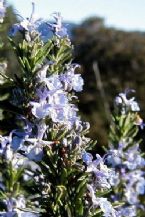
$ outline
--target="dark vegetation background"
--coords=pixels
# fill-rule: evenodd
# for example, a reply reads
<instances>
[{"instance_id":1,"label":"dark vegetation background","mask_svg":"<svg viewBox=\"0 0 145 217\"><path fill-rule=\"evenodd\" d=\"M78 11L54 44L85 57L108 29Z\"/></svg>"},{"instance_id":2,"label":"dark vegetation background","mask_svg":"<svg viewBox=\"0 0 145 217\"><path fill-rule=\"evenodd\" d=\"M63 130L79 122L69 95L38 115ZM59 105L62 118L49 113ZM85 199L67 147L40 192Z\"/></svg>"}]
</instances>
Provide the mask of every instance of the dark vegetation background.
<instances>
[{"instance_id":1,"label":"dark vegetation background","mask_svg":"<svg viewBox=\"0 0 145 217\"><path fill-rule=\"evenodd\" d=\"M127 88L135 89L137 101L139 102L141 109L141 116L145 121L145 45L145 32L127 32L125 31L107 27L104 22L104 19L99 17L93 17L86 20L79 25L70 24L68 25L71 38L74 45L74 62L82 64L82 75L85 81L84 91L78 95L80 100L79 105L80 111L83 119L90 122L91 126L90 136L98 141L98 145L107 145L107 137L109 126L109 120L110 112L113 108L113 99L118 93L123 91ZM9 6L3 26L0 31L0 37L5 46L0 49L0 60L2 61L4 57L8 64L7 72L6 73L12 76L20 74L20 69L13 51L8 41L7 36L11 25L16 22L17 19L13 12L13 8ZM14 114L10 114L10 112L5 109L7 105L11 106L8 101L12 88L5 83L0 85L0 108L3 108L3 112L0 116L0 130L4 132L8 131L11 127L14 128L13 121ZM97 61L100 79L99 82L93 69L93 63ZM144 137L144 130L140 132Z\"/></svg>"}]
</instances>

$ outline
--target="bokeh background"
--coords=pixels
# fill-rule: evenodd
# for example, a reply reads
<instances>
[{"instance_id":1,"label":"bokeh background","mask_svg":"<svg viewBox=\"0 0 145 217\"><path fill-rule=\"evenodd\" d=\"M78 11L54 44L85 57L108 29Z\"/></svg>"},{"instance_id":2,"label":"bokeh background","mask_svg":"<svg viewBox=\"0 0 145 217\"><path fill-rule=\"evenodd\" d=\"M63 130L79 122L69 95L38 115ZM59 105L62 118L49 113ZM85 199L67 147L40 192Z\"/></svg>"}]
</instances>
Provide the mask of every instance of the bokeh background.
<instances>
[{"instance_id":1,"label":"bokeh background","mask_svg":"<svg viewBox=\"0 0 145 217\"><path fill-rule=\"evenodd\" d=\"M110 120L110 115L113 109L113 99L118 93L130 88L136 90L136 96L141 108L141 116L145 121L145 0L61 0L35 0L36 6L36 18L42 17L47 20L51 20L51 14L56 11L60 11L64 19L64 24L68 29L72 42L74 45L74 62L80 64L83 78L85 79L84 91L79 94L79 106L81 115L84 120L89 121L91 125L90 136L98 141L98 146L107 145L107 138ZM7 71L6 73L12 76L21 73L16 58L7 38L8 33L12 24L23 18L30 17L31 11L31 1L27 0L9 0L7 3L9 7L8 8L3 27L1 28L0 33L1 42L6 45L0 49L0 61L6 60L8 64ZM0 116L0 124L1 130L9 130L10 126L12 126L13 115L8 112L3 110ZM6 84L0 83L0 106L5 108L8 104L8 96L11 91L11 87ZM139 132L144 137L145 129ZM4 117L10 116L9 120Z\"/></svg>"}]
</instances>

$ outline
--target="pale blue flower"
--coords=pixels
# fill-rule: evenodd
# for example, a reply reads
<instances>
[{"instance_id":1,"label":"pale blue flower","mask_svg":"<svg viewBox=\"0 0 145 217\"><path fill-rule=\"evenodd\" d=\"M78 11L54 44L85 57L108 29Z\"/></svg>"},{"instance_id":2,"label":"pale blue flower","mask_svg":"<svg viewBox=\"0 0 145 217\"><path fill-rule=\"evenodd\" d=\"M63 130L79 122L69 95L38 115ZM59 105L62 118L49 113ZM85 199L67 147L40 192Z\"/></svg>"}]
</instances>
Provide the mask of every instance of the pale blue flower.
<instances>
[{"instance_id":1,"label":"pale blue flower","mask_svg":"<svg viewBox=\"0 0 145 217\"><path fill-rule=\"evenodd\" d=\"M92 154L89 153L85 151L82 153L82 158L86 165L90 165L88 164L92 163L93 158Z\"/></svg>"},{"instance_id":2,"label":"pale blue flower","mask_svg":"<svg viewBox=\"0 0 145 217\"><path fill-rule=\"evenodd\" d=\"M34 31L36 32L38 28L38 27L42 21L42 19L35 19L34 16L35 18L35 13L34 6L35 6L33 2L32 3L32 12L29 18L22 18L22 21L19 23L14 24L11 29L9 35L11 36L15 36L17 33L18 32L24 33L27 32L29 33Z\"/></svg>"},{"instance_id":3,"label":"pale blue flower","mask_svg":"<svg viewBox=\"0 0 145 217\"><path fill-rule=\"evenodd\" d=\"M77 115L76 111L77 109L73 106L64 102L66 102L63 97L62 100L60 99L61 100L61 104L53 104L51 105L49 110L50 112L50 116L53 122L62 124L68 127L69 128L71 128L74 124L76 119L78 118Z\"/></svg>"},{"instance_id":4,"label":"pale blue flower","mask_svg":"<svg viewBox=\"0 0 145 217\"><path fill-rule=\"evenodd\" d=\"M118 149L118 150L113 149L109 151L107 158L107 162L110 164L114 167L118 166L122 167L121 166L126 168L126 167L131 170L133 170L139 167L143 167L145 165L145 161L143 157L142 159L139 149L139 144L135 144L135 145L129 148L125 151L123 150L128 146L123 144L125 143L120 143Z\"/></svg>"},{"instance_id":5,"label":"pale blue flower","mask_svg":"<svg viewBox=\"0 0 145 217\"><path fill-rule=\"evenodd\" d=\"M68 71L63 74L60 75L60 79L63 83L64 87L64 89L69 91L73 89L74 91L78 92L82 91L84 83L84 81L80 74L75 74L75 69L80 66L76 65L72 65Z\"/></svg>"},{"instance_id":6,"label":"pale blue flower","mask_svg":"<svg viewBox=\"0 0 145 217\"><path fill-rule=\"evenodd\" d=\"M81 92L83 90L84 80L82 78L80 74L75 74L73 79L72 80L72 85L73 89L77 92Z\"/></svg>"},{"instance_id":7,"label":"pale blue flower","mask_svg":"<svg viewBox=\"0 0 145 217\"><path fill-rule=\"evenodd\" d=\"M96 178L95 182L98 188L107 189L111 188L111 184L114 185L116 184L118 176L113 169L108 168L107 165L104 164L104 160L101 156L97 154L96 156L96 160L93 160L93 158L91 154L86 152L83 152L82 155L83 160L87 165L87 167L86 172L94 174Z\"/></svg>"},{"instance_id":8,"label":"pale blue flower","mask_svg":"<svg viewBox=\"0 0 145 217\"><path fill-rule=\"evenodd\" d=\"M46 83L46 84L49 90L57 90L62 88L62 84L59 79L59 76L57 75L53 75L51 76L50 76L46 78L41 79Z\"/></svg>"},{"instance_id":9,"label":"pale blue flower","mask_svg":"<svg viewBox=\"0 0 145 217\"><path fill-rule=\"evenodd\" d=\"M23 32L21 33L30 32L34 31L35 27L34 23L33 23L28 19L24 19L19 23L17 23L13 25L10 31L9 35L11 36L15 36L17 33L18 32Z\"/></svg>"},{"instance_id":10,"label":"pale blue flower","mask_svg":"<svg viewBox=\"0 0 145 217\"><path fill-rule=\"evenodd\" d=\"M60 107L61 106L67 106L68 102L68 100L67 96L65 92L61 90L57 90L55 91L51 91L48 97L48 103L49 103L51 107L56 106Z\"/></svg>"},{"instance_id":11,"label":"pale blue flower","mask_svg":"<svg viewBox=\"0 0 145 217\"><path fill-rule=\"evenodd\" d=\"M67 34L67 29L63 26L62 21L62 17L60 13L58 12L53 13L52 15L55 20L55 22L53 24L49 23L47 23L49 28L53 33L59 37L65 37L69 34Z\"/></svg>"},{"instance_id":12,"label":"pale blue flower","mask_svg":"<svg viewBox=\"0 0 145 217\"><path fill-rule=\"evenodd\" d=\"M135 97L128 97L129 94L136 91L132 90L126 90L125 93L119 93L117 97L115 99L115 105L119 108L120 108L122 113L124 114L128 111L131 111L136 112L140 111L140 108L138 104L135 100Z\"/></svg>"},{"instance_id":13,"label":"pale blue flower","mask_svg":"<svg viewBox=\"0 0 145 217\"><path fill-rule=\"evenodd\" d=\"M49 112L50 105L51 104L49 104L45 101L41 101L43 102L38 103L40 102L30 102L31 107L32 105L32 110L31 110L33 115L37 118L40 119L42 119L49 115L50 111Z\"/></svg>"},{"instance_id":14,"label":"pale blue flower","mask_svg":"<svg viewBox=\"0 0 145 217\"><path fill-rule=\"evenodd\" d=\"M99 204L99 205L101 209L104 214L102 215L105 217L117 217L117 211L113 208L111 204L107 199L108 198L98 198Z\"/></svg>"},{"instance_id":15,"label":"pale blue flower","mask_svg":"<svg viewBox=\"0 0 145 217\"><path fill-rule=\"evenodd\" d=\"M120 154L119 156L118 150L111 150L108 155L106 160L107 164L111 165L113 168L122 164L122 160Z\"/></svg>"},{"instance_id":16,"label":"pale blue flower","mask_svg":"<svg viewBox=\"0 0 145 217\"><path fill-rule=\"evenodd\" d=\"M100 197L96 197L95 192L95 191L92 185L88 184L87 187L89 191L92 202L93 207L100 207L101 211L103 212L103 216L106 217L117 217L117 211L113 208L111 204L107 199L107 198Z\"/></svg>"},{"instance_id":17,"label":"pale blue flower","mask_svg":"<svg viewBox=\"0 0 145 217\"><path fill-rule=\"evenodd\" d=\"M22 150L24 153L23 155L27 157L30 160L37 161L41 161L44 155L43 150L44 147L46 146L50 146L54 144L54 141L50 141L42 139L38 137L37 138L38 134L37 136L33 138L25 138L25 140L26 144L24 144Z\"/></svg>"},{"instance_id":18,"label":"pale blue flower","mask_svg":"<svg viewBox=\"0 0 145 217\"><path fill-rule=\"evenodd\" d=\"M68 121L67 116L67 107L60 106L56 105L52 105L54 106L51 106L50 111L50 117L51 117L53 122L62 124L65 123L66 123L67 119Z\"/></svg>"}]
</instances>

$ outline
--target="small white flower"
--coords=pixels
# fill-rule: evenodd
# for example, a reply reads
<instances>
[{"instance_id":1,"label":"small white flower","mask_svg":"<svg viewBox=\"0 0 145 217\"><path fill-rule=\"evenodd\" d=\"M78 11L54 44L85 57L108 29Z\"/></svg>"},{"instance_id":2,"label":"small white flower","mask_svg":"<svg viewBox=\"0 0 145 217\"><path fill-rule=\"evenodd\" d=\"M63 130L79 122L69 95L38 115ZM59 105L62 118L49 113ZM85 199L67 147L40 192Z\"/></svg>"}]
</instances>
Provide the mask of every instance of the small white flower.
<instances>
[{"instance_id":1,"label":"small white flower","mask_svg":"<svg viewBox=\"0 0 145 217\"><path fill-rule=\"evenodd\" d=\"M119 93L119 94L115 99L115 105L118 107L122 107L122 113L125 114L126 112L127 111L132 110L130 111L136 112L140 111L140 108L138 104L135 100L135 97L128 97L129 93L134 92L136 91L133 90L129 90L125 91L125 93Z\"/></svg>"}]
</instances>

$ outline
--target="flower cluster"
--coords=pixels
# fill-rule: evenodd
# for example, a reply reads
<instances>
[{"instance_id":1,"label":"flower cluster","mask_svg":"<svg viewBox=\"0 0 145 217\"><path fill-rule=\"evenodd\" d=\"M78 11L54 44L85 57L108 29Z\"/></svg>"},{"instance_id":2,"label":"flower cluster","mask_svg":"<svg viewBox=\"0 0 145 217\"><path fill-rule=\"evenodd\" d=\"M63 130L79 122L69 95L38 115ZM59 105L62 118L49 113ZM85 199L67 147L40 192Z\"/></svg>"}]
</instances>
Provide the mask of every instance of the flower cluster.
<instances>
[{"instance_id":1,"label":"flower cluster","mask_svg":"<svg viewBox=\"0 0 145 217\"><path fill-rule=\"evenodd\" d=\"M13 88L10 102L16 114L16 122L14 127L5 134L0 136L0 166L4 168L0 173L0 211L6 212L1 215L12 217L18 214L26 216L43 216L64 217L64 216L85 217L101 216L108 217L123 217L127 216L132 217L137 216L138 209L142 209L142 205L139 197L145 194L145 181L143 168L145 165L145 161L141 155L139 147L139 141L134 141L137 134L138 125L142 126L144 125L137 113L140 109L134 97L129 97L131 92L127 91L118 95L115 100L117 115L113 117L114 122L111 128L109 149L106 154L102 157L98 154L94 155L88 152L93 142L90 138L86 137L90 127L89 122L83 122L79 114L79 110L76 104L79 98L75 95L83 90L84 81L79 72L79 64L72 64L72 47L66 29L63 25L60 13L53 13L54 23L47 22L41 19L36 20L34 14L34 2L31 17L13 25L10 35L11 35L10 41L15 48L22 71L22 76L7 80L12 83ZM17 45L14 37L18 31L22 36L20 43ZM48 37L51 31L52 37Z\"/></svg>"},{"instance_id":2,"label":"flower cluster","mask_svg":"<svg viewBox=\"0 0 145 217\"><path fill-rule=\"evenodd\" d=\"M72 103L70 102L74 99L72 98L77 98L76 96L72 96L68 94L68 90L73 90L78 92L82 90L83 82L83 80L80 74L76 74L74 73L76 66L72 64L69 70L59 75L55 74L48 77L47 78L47 73L46 69L50 66L47 66L45 70L40 70L37 76L38 77L37 81L41 83L39 87L36 91L36 98L38 98L38 101L31 101L30 104L32 107L32 113L36 118L41 119L45 119L46 117L51 118L54 123L58 123L67 126L68 129L72 128L72 127L76 121L79 121L79 117L77 115L77 107Z\"/></svg>"},{"instance_id":3,"label":"flower cluster","mask_svg":"<svg viewBox=\"0 0 145 217\"><path fill-rule=\"evenodd\" d=\"M91 177L89 181L91 183L87 185L88 191L89 191L92 202L92 206L95 207L101 206L100 207L101 209L104 214L105 217L117 217L117 211L113 208L111 204L107 199L108 198L101 197L97 197L96 194L100 191L108 190L112 188L110 187L115 185L119 182L118 178L118 174L114 172L116 171L113 169L109 169L106 164L105 166L104 160L105 162L105 155L103 159L99 154L96 155L96 159L94 160L93 161L93 157L90 153L84 152L83 152L82 156L83 160L87 167L86 170L86 172L91 174Z\"/></svg>"},{"instance_id":4,"label":"flower cluster","mask_svg":"<svg viewBox=\"0 0 145 217\"><path fill-rule=\"evenodd\" d=\"M145 165L145 160L141 155L141 151L139 145L140 141L135 140L138 130L138 125L142 125L144 125L142 121L137 125L136 117L140 117L137 112L141 110L140 109L137 102L136 102L134 97L127 99L127 94L133 91L128 91L125 93L120 93L115 99L115 104L117 108L117 112L115 120L117 124L112 125L112 129L110 137L111 138L110 143L109 150L107 154L106 162L110 167L115 169L115 171L119 174L118 178L118 182L115 188L119 187L122 190L117 193L115 192L114 196L111 197L115 201L120 201L125 203L118 210L121 216L125 216L134 217L138 215L137 212L138 208L143 209L143 206L140 200L140 196L145 195L145 174L143 170ZM115 136L115 132L116 134L116 139ZM117 132L119 135L118 137Z\"/></svg>"},{"instance_id":5,"label":"flower cluster","mask_svg":"<svg viewBox=\"0 0 145 217\"><path fill-rule=\"evenodd\" d=\"M36 19L35 16L35 5L33 1L32 4L32 12L30 17L28 18L23 18L21 22L19 23L14 24L11 29L9 34L10 34L11 37L14 37L19 31L24 37L24 38L28 40L29 41L33 40L33 35L36 34L40 35L40 36L43 41L47 41L50 37L50 31L55 35L58 37L63 38L61 37L66 37L68 36L67 29L63 26L62 21L62 17L60 13L56 12L52 14L52 16L55 20L55 22L53 23L48 22L43 20L44 19Z\"/></svg>"},{"instance_id":6,"label":"flower cluster","mask_svg":"<svg viewBox=\"0 0 145 217\"><path fill-rule=\"evenodd\" d=\"M119 150L112 149L114 150L110 150L107 158L108 164L110 164L112 168L115 168L119 175L118 178L118 184L119 184L123 183L124 187L123 188L123 195L120 194L116 195L116 200L120 198L123 202L124 201L131 206L133 206L134 212L135 213L135 208L139 207L139 195L144 195L145 193L145 181L143 169L145 165L145 161L141 156L141 154L139 150L139 146L138 144L131 147L126 150L119 146ZM132 214L128 216L137 216L135 215L137 214Z\"/></svg>"},{"instance_id":7,"label":"flower cluster","mask_svg":"<svg viewBox=\"0 0 145 217\"><path fill-rule=\"evenodd\" d=\"M40 25L41 21L41 19L35 19L35 5L33 1L32 4L32 12L30 17L28 18L22 18L22 21L13 25L11 29L9 35L10 33L11 38L13 35L13 37L19 32L23 34L24 35L26 35L26 33L30 33L33 34L33 32L36 32L39 25Z\"/></svg>"}]
</instances>

